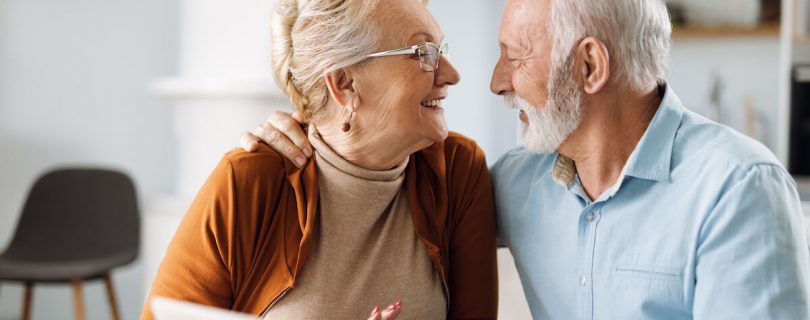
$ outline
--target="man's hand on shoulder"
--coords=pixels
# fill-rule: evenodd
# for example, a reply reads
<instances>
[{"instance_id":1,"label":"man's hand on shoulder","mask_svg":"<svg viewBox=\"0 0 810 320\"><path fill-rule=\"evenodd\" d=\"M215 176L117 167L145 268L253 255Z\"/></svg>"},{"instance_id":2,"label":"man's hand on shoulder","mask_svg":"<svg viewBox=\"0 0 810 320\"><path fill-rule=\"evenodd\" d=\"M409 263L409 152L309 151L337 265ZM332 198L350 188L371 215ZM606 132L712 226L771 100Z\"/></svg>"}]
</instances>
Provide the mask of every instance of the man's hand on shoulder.
<instances>
[{"instance_id":1,"label":"man's hand on shoulder","mask_svg":"<svg viewBox=\"0 0 810 320\"><path fill-rule=\"evenodd\" d=\"M302 127L304 121L302 115L297 112L292 114L285 112L275 111L270 115L266 121L258 126L254 131L243 133L241 137L241 145L244 150L248 152L254 152L258 149L259 143L264 142L300 167L304 165L308 158L312 156L312 148Z\"/></svg>"}]
</instances>

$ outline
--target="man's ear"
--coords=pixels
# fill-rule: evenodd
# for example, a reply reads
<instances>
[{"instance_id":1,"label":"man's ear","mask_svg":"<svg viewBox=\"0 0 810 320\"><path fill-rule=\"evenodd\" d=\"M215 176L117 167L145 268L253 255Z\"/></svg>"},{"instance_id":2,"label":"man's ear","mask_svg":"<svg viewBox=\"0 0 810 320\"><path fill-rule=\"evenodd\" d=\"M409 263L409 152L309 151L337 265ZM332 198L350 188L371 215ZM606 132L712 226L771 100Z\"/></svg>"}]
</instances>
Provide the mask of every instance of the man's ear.
<instances>
[{"instance_id":1,"label":"man's ear","mask_svg":"<svg viewBox=\"0 0 810 320\"><path fill-rule=\"evenodd\" d=\"M600 91L608 82L610 75L610 56L607 48L601 40L593 37L587 37L577 45L575 53L576 61L574 66L576 74L582 79L584 92L588 94L594 94Z\"/></svg>"},{"instance_id":2,"label":"man's ear","mask_svg":"<svg viewBox=\"0 0 810 320\"><path fill-rule=\"evenodd\" d=\"M342 68L335 71L333 71L325 75L325 82L331 96L339 105L345 108L353 108L352 98L357 94L351 72L346 68Z\"/></svg>"}]
</instances>

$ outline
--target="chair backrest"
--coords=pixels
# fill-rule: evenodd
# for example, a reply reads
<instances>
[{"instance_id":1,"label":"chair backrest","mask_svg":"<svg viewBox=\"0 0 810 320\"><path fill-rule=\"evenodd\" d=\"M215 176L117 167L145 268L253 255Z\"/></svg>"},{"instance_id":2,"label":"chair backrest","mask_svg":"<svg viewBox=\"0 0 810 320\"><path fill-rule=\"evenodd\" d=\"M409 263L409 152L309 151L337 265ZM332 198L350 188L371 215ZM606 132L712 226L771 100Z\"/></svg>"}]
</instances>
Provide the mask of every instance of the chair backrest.
<instances>
[{"instance_id":1,"label":"chair backrest","mask_svg":"<svg viewBox=\"0 0 810 320\"><path fill-rule=\"evenodd\" d=\"M56 261L79 260L91 258L126 257L127 264L136 258L139 249L140 223L135 186L127 175L115 171L96 169L58 169L49 172L40 177L30 191L12 241L4 256L34 261Z\"/></svg>"}]
</instances>

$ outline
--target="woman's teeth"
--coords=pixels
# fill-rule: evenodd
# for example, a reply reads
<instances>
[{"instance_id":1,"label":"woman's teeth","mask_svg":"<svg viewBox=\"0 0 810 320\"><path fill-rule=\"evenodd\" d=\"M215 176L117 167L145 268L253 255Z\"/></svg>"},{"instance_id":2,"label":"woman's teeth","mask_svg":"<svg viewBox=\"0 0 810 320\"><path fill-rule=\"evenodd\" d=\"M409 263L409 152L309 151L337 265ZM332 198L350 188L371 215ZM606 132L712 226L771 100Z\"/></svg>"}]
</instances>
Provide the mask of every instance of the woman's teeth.
<instances>
[{"instance_id":1,"label":"woman's teeth","mask_svg":"<svg viewBox=\"0 0 810 320\"><path fill-rule=\"evenodd\" d=\"M424 101L420 104L424 107L436 107L441 106L441 101L440 99L436 99L434 100L430 100Z\"/></svg>"}]
</instances>

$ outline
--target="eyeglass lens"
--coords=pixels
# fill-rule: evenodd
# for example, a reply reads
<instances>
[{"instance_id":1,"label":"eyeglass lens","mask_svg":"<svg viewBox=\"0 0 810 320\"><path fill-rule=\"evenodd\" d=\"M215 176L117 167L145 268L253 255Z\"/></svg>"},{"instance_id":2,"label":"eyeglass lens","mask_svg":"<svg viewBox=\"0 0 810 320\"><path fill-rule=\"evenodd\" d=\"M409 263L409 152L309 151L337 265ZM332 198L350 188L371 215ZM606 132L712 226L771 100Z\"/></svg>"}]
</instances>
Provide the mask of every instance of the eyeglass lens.
<instances>
[{"instance_id":1,"label":"eyeglass lens","mask_svg":"<svg viewBox=\"0 0 810 320\"><path fill-rule=\"evenodd\" d=\"M440 55L439 48L433 45L427 44L418 48L418 52L420 60L420 65L424 71L433 71L438 68L439 56Z\"/></svg>"}]
</instances>

